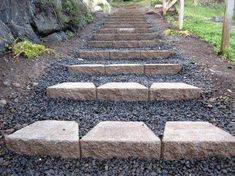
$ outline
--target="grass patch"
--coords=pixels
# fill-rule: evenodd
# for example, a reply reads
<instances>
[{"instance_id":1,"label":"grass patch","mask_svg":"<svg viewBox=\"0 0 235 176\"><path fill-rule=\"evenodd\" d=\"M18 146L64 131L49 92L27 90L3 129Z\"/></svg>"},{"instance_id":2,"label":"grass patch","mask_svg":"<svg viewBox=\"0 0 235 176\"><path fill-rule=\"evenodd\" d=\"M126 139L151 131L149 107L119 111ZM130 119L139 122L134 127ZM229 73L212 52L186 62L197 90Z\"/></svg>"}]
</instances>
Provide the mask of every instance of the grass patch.
<instances>
[{"instance_id":1,"label":"grass patch","mask_svg":"<svg viewBox=\"0 0 235 176\"><path fill-rule=\"evenodd\" d=\"M217 23L213 22L212 18L215 16L223 16L224 14L224 6L219 4L218 4L211 6L196 6L198 7L193 6L191 1L187 0L186 3L185 7L185 11L184 30L190 31L190 34L194 35L206 42L214 48L215 52L219 52L221 43L222 27L222 23ZM230 45L230 46L224 55L225 59L226 59L230 62L231 62L235 63L235 28L233 27L231 36ZM168 21L172 23L173 25L178 26L177 21L178 23L178 17L177 15L175 16L167 16Z\"/></svg>"},{"instance_id":2,"label":"grass patch","mask_svg":"<svg viewBox=\"0 0 235 176\"><path fill-rule=\"evenodd\" d=\"M54 50L47 48L43 45L39 44L35 44L29 41L24 41L20 42L15 42L10 49L12 50L15 58L18 58L19 56L23 56L29 59L32 59L37 57L43 54L44 53L54 53Z\"/></svg>"}]
</instances>

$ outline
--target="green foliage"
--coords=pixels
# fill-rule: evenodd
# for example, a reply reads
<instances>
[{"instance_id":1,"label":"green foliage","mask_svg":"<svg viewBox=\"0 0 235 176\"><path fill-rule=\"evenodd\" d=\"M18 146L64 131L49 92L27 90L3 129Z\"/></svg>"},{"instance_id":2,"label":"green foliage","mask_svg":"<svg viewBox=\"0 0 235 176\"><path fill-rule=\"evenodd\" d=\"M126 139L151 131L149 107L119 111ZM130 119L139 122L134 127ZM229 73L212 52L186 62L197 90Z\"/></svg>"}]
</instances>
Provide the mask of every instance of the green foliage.
<instances>
[{"instance_id":1,"label":"green foliage","mask_svg":"<svg viewBox=\"0 0 235 176\"><path fill-rule=\"evenodd\" d=\"M74 0L63 0L62 3L62 9L68 14L72 16L76 16L79 12L79 10L77 2Z\"/></svg>"},{"instance_id":2,"label":"green foliage","mask_svg":"<svg viewBox=\"0 0 235 176\"><path fill-rule=\"evenodd\" d=\"M84 16L84 20L87 22L92 22L94 20L94 16L90 13L86 13Z\"/></svg>"},{"instance_id":3,"label":"green foliage","mask_svg":"<svg viewBox=\"0 0 235 176\"><path fill-rule=\"evenodd\" d=\"M37 57L43 54L44 53L53 53L55 52L51 49L46 48L44 45L37 44L33 44L32 42L27 41L24 41L20 42L15 42L12 46L11 48L15 57L23 56L29 59L32 59Z\"/></svg>"},{"instance_id":4,"label":"green foliage","mask_svg":"<svg viewBox=\"0 0 235 176\"><path fill-rule=\"evenodd\" d=\"M186 3L185 8L185 12L184 29L190 32L190 34L194 35L206 42L213 47L216 52L219 52L221 43L222 31L222 23L217 23L213 22L212 18L215 16L223 16L224 14L224 6L216 4L217 5L209 6L193 6L191 1L187 0ZM235 63L235 29L233 28L231 36L230 45L230 46L226 52L225 52L224 56L227 60ZM175 16L166 16L167 20L173 24L173 25L178 26L178 17L177 15Z\"/></svg>"},{"instance_id":5,"label":"green foliage","mask_svg":"<svg viewBox=\"0 0 235 176\"><path fill-rule=\"evenodd\" d=\"M188 31L181 31L169 29L168 29L164 31L163 30L163 34L166 36L180 36L185 37L190 36L190 35Z\"/></svg>"},{"instance_id":6,"label":"green foliage","mask_svg":"<svg viewBox=\"0 0 235 176\"><path fill-rule=\"evenodd\" d=\"M50 6L48 5L53 5L54 7L55 1L56 0L39 0L37 1L41 6L42 7L44 8Z\"/></svg>"},{"instance_id":7,"label":"green foliage","mask_svg":"<svg viewBox=\"0 0 235 176\"><path fill-rule=\"evenodd\" d=\"M157 4L162 4L162 0L151 0L151 6L155 6Z\"/></svg>"},{"instance_id":8,"label":"green foliage","mask_svg":"<svg viewBox=\"0 0 235 176\"><path fill-rule=\"evenodd\" d=\"M72 38L74 35L74 33L70 31L66 31L65 33L68 38Z\"/></svg>"}]
</instances>

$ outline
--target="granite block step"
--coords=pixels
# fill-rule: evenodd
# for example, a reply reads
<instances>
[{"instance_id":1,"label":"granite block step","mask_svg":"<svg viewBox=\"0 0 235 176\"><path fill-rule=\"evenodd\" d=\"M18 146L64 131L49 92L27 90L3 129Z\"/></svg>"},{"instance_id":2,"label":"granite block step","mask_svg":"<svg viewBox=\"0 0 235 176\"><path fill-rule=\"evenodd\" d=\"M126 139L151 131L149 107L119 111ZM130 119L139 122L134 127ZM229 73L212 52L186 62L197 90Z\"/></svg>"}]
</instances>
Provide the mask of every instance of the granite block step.
<instances>
[{"instance_id":1,"label":"granite block step","mask_svg":"<svg viewBox=\"0 0 235 176\"><path fill-rule=\"evenodd\" d=\"M93 37L93 39L98 40L109 40L107 41L114 40L147 40L160 39L161 37L161 35L157 33L145 33L141 34L135 33L121 34L123 33L111 34L104 34L98 33L100 34L95 34Z\"/></svg>"},{"instance_id":2,"label":"granite block step","mask_svg":"<svg viewBox=\"0 0 235 176\"><path fill-rule=\"evenodd\" d=\"M148 88L138 83L132 82L109 82L98 87L97 90L97 98L98 100L113 101L148 101Z\"/></svg>"},{"instance_id":3,"label":"granite block step","mask_svg":"<svg viewBox=\"0 0 235 176\"><path fill-rule=\"evenodd\" d=\"M163 43L163 42L151 40L140 40L142 41L135 40L131 40L129 41L90 41L88 45L91 47L98 48L137 48L152 47L156 47L164 44Z\"/></svg>"},{"instance_id":4,"label":"granite block step","mask_svg":"<svg viewBox=\"0 0 235 176\"><path fill-rule=\"evenodd\" d=\"M99 29L98 32L101 33L123 33L121 34L128 33L149 33L154 32L154 29L150 28L125 28L127 27L123 28L103 28L103 27Z\"/></svg>"},{"instance_id":5,"label":"granite block step","mask_svg":"<svg viewBox=\"0 0 235 176\"><path fill-rule=\"evenodd\" d=\"M162 59L170 57L173 53L172 51L168 50L82 50L78 53L78 57L85 59Z\"/></svg>"},{"instance_id":6,"label":"granite block step","mask_svg":"<svg viewBox=\"0 0 235 176\"><path fill-rule=\"evenodd\" d=\"M182 68L182 66L178 64L106 64L108 65L100 64L83 64L79 65L75 65L67 66L68 70L70 73L81 74L95 75L104 74L111 75L124 74L149 75L172 75L176 74L180 72Z\"/></svg>"},{"instance_id":7,"label":"granite block step","mask_svg":"<svg viewBox=\"0 0 235 176\"><path fill-rule=\"evenodd\" d=\"M80 158L79 132L79 127L77 123L72 121L62 121L46 120L44 121L38 121L32 124L17 131L16 132L5 137L5 140L7 148L19 154L33 155L46 156L52 156L66 158Z\"/></svg>"},{"instance_id":8,"label":"granite block step","mask_svg":"<svg viewBox=\"0 0 235 176\"><path fill-rule=\"evenodd\" d=\"M82 157L89 157L101 159L109 159L114 157L119 158L137 157L140 158L155 158L159 159L161 151L161 142L159 138L142 122L132 122L110 121L101 122L97 125L82 138L81 141Z\"/></svg>"},{"instance_id":9,"label":"granite block step","mask_svg":"<svg viewBox=\"0 0 235 176\"><path fill-rule=\"evenodd\" d=\"M235 156L235 137L226 132L219 128L207 122L202 122L180 121L175 122L167 122L165 127L163 141L162 140L163 158L166 160L194 159L204 159L210 157L214 157L227 158Z\"/></svg>"},{"instance_id":10,"label":"granite block step","mask_svg":"<svg viewBox=\"0 0 235 176\"><path fill-rule=\"evenodd\" d=\"M188 84L182 83L153 83L150 88L150 101L156 101L166 100L170 101L177 100L182 100L197 99L201 98L202 94L202 90L199 88Z\"/></svg>"},{"instance_id":11,"label":"granite block step","mask_svg":"<svg viewBox=\"0 0 235 176\"><path fill-rule=\"evenodd\" d=\"M96 98L96 87L93 83L87 82L66 82L58 84L48 87L47 90L47 96L51 98L67 98L77 100L95 100Z\"/></svg>"}]
</instances>

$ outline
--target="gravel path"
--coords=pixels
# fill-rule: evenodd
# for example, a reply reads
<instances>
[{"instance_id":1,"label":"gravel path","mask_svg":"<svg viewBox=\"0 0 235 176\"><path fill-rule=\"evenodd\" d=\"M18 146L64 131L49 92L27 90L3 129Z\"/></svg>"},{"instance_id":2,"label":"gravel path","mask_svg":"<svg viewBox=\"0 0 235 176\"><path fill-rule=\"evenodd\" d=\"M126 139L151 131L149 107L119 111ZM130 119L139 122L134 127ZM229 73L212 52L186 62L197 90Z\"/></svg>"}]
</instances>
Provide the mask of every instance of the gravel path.
<instances>
[{"instance_id":1,"label":"gravel path","mask_svg":"<svg viewBox=\"0 0 235 176\"><path fill-rule=\"evenodd\" d=\"M130 61L122 60L122 63L178 63L182 64L184 68L180 74L169 76L152 76L120 75L107 76L102 75L98 76L79 75L67 73L66 65L90 63L103 63L107 64L114 63L120 63L120 61L106 60L82 60L78 58L62 58L50 66L47 71L38 81L38 85L34 87L29 95L10 105L8 110L0 109L0 119L3 119L2 132L6 131L10 129L16 130L17 124L29 124L38 120L52 119L59 120L74 120L80 123L80 136L83 136L100 121L111 120L134 121L144 121L157 135L161 136L166 122L167 121L175 120L208 121L221 128L235 135L234 125L235 113L235 109L229 101L222 97L215 100L210 100L214 87L211 78L205 73L203 67L189 61L178 53L175 56L165 60L150 60L146 61L136 60ZM106 160L85 159L75 160L66 160L59 158L22 156L8 151L4 145L3 140L0 143L0 171L1 175L103 175L185 175L235 175L235 158L227 159L210 158L202 161L192 160L169 161L155 160L143 160L135 158L131 158L127 160L118 159ZM200 101L177 101L169 102L165 101L159 102L95 102L91 101L85 102L81 102L70 100L51 100L45 94L46 87L52 85L65 81L87 81L94 82L97 86L110 81L134 81L149 86L154 82L161 82L165 81L174 82L185 82L203 88L204 92L204 98Z\"/></svg>"}]
</instances>

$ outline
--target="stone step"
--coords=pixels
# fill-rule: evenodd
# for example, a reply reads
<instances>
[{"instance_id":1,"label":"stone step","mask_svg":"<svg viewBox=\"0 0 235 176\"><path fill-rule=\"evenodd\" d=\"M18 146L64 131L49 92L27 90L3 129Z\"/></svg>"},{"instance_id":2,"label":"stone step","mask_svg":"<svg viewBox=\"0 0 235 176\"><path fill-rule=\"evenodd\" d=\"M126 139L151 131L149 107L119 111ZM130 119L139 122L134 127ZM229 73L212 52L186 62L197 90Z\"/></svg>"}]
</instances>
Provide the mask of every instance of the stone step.
<instances>
[{"instance_id":1,"label":"stone step","mask_svg":"<svg viewBox=\"0 0 235 176\"><path fill-rule=\"evenodd\" d=\"M139 75L140 74L144 74L144 65L140 64L109 64L111 65L106 65L105 68L105 72L107 75L124 74L135 74Z\"/></svg>"},{"instance_id":2,"label":"stone step","mask_svg":"<svg viewBox=\"0 0 235 176\"><path fill-rule=\"evenodd\" d=\"M150 101L154 101L155 100L159 101L163 100L167 100L171 101L176 100L182 100L197 99L201 98L201 96L202 92L200 88L190 85L183 83L153 83L151 87L150 88Z\"/></svg>"},{"instance_id":3,"label":"stone step","mask_svg":"<svg viewBox=\"0 0 235 176\"><path fill-rule=\"evenodd\" d=\"M229 158L235 156L235 137L221 129L207 122L177 121L166 122L162 141L142 122L107 121L101 122L91 130L79 141L79 125L73 121L65 121L45 120L43 121L38 121L11 134L5 136L5 142L8 149L19 154L46 156L60 157L65 158L74 158L78 159L82 157L90 157L99 159L124 158L134 157L143 158L152 158L168 160L197 159L205 159L210 157Z\"/></svg>"},{"instance_id":4,"label":"stone step","mask_svg":"<svg viewBox=\"0 0 235 176\"><path fill-rule=\"evenodd\" d=\"M47 90L47 96L51 98L68 98L78 100L95 100L96 98L96 88L94 84L89 82L66 82L64 83L63 83L48 87Z\"/></svg>"},{"instance_id":5,"label":"stone step","mask_svg":"<svg viewBox=\"0 0 235 176\"><path fill-rule=\"evenodd\" d=\"M161 151L161 142L159 138L142 122L132 122L110 121L101 122L97 125L90 131L80 140L82 152L82 157L89 157L101 159L109 159L114 157L121 158L135 157L142 158L155 158L159 159Z\"/></svg>"},{"instance_id":6,"label":"stone step","mask_svg":"<svg viewBox=\"0 0 235 176\"><path fill-rule=\"evenodd\" d=\"M111 16L108 18L107 19L107 20L114 19L118 19L133 20L146 20L146 18L145 17L141 15L142 16L136 15L138 16L134 15L128 16L130 15L127 16L125 15L123 16Z\"/></svg>"},{"instance_id":7,"label":"stone step","mask_svg":"<svg viewBox=\"0 0 235 176\"><path fill-rule=\"evenodd\" d=\"M149 24L144 24L146 25L140 24L105 24L101 27L106 28L149 28L152 26Z\"/></svg>"},{"instance_id":8,"label":"stone step","mask_svg":"<svg viewBox=\"0 0 235 176\"><path fill-rule=\"evenodd\" d=\"M133 40L131 41L90 41L88 45L91 47L98 48L139 48L152 47L156 47L164 44L163 43L163 42L151 40L143 40L139 41L137 40Z\"/></svg>"},{"instance_id":9,"label":"stone step","mask_svg":"<svg viewBox=\"0 0 235 176\"><path fill-rule=\"evenodd\" d=\"M114 25L121 24L125 25L129 24L134 25L148 25L150 24L146 21L137 22L135 21L131 21L127 22L129 21L124 22L126 21L122 22L118 21L120 22L118 23L114 21L107 21L103 24L105 25L106 24Z\"/></svg>"},{"instance_id":10,"label":"stone step","mask_svg":"<svg viewBox=\"0 0 235 176\"><path fill-rule=\"evenodd\" d=\"M75 65L67 66L67 68L70 73L83 74L94 75L101 74L105 74L105 65L101 64L82 64L80 65Z\"/></svg>"},{"instance_id":11,"label":"stone step","mask_svg":"<svg viewBox=\"0 0 235 176\"><path fill-rule=\"evenodd\" d=\"M201 122L180 121L176 122L167 122L165 127L162 147L163 151L162 151L164 159L167 160L193 159L203 159L209 157L228 157L235 156L235 137L226 132L219 128L207 122Z\"/></svg>"},{"instance_id":12,"label":"stone step","mask_svg":"<svg viewBox=\"0 0 235 176\"><path fill-rule=\"evenodd\" d=\"M115 20L107 20L102 24L110 24L108 23L117 24L141 24L139 23L151 24L147 22L149 21L144 20L140 20L136 21L132 20L125 20L117 19Z\"/></svg>"},{"instance_id":13,"label":"stone step","mask_svg":"<svg viewBox=\"0 0 235 176\"><path fill-rule=\"evenodd\" d=\"M72 65L67 67L67 68L70 73L81 74L95 75L100 74L114 75L117 74L135 74L139 75L143 74L148 75L156 75L167 74L171 75L176 74L180 72L182 68L182 66L178 64L110 64L106 65L100 64L84 64L82 65Z\"/></svg>"},{"instance_id":14,"label":"stone step","mask_svg":"<svg viewBox=\"0 0 235 176\"><path fill-rule=\"evenodd\" d=\"M99 29L99 32L102 33L149 33L154 32L154 29L148 28L103 28Z\"/></svg>"},{"instance_id":15,"label":"stone step","mask_svg":"<svg viewBox=\"0 0 235 176\"><path fill-rule=\"evenodd\" d=\"M110 23L104 23L103 26L118 26L118 25L122 27L125 26L123 27L130 26L139 27L143 28L147 27L147 28L152 25L150 25L150 24L146 22L147 23L134 23L124 22L114 23L108 22Z\"/></svg>"},{"instance_id":16,"label":"stone step","mask_svg":"<svg viewBox=\"0 0 235 176\"><path fill-rule=\"evenodd\" d=\"M59 121L47 120L45 121L39 121L32 124L20 130L19 130L12 134L5 137L5 140L7 148L19 154L34 155L38 155L42 156L46 155L67 158L80 158L79 132L79 128L77 123L72 121Z\"/></svg>"},{"instance_id":17,"label":"stone step","mask_svg":"<svg viewBox=\"0 0 235 176\"><path fill-rule=\"evenodd\" d=\"M68 82L66 83L59 84L47 88L47 95L52 98L67 98L77 100L85 100L83 101L94 100L117 101L160 101L165 100L169 101L176 100L184 100L200 98L202 93L201 89L187 84L181 83L153 83L150 89L138 83L132 82L111 82L101 85L97 89L93 83L79 82ZM109 68L110 72L115 72L119 72L117 68L115 71L115 65L113 68ZM141 72L140 66L136 65L135 67ZM124 68L121 69L124 70Z\"/></svg>"},{"instance_id":18,"label":"stone step","mask_svg":"<svg viewBox=\"0 0 235 176\"><path fill-rule=\"evenodd\" d=\"M131 20L119 19L116 20L107 20L103 23L107 24L111 23L113 24L126 23L124 24L128 23L131 24L135 24L138 23L136 24L143 23L150 24L145 20L134 20L136 21Z\"/></svg>"},{"instance_id":19,"label":"stone step","mask_svg":"<svg viewBox=\"0 0 235 176\"><path fill-rule=\"evenodd\" d=\"M162 59L170 57L173 53L172 51L168 50L82 50L78 53L78 57L86 59Z\"/></svg>"},{"instance_id":20,"label":"stone step","mask_svg":"<svg viewBox=\"0 0 235 176\"><path fill-rule=\"evenodd\" d=\"M132 82L111 82L100 86L97 89L97 98L98 100L113 101L148 101L148 88L138 83Z\"/></svg>"},{"instance_id":21,"label":"stone step","mask_svg":"<svg viewBox=\"0 0 235 176\"><path fill-rule=\"evenodd\" d=\"M110 16L110 17L106 19L108 20L114 19L118 19L123 20L121 19L130 20L134 20L132 21L139 20L145 20L147 19L143 16Z\"/></svg>"},{"instance_id":22,"label":"stone step","mask_svg":"<svg viewBox=\"0 0 235 176\"><path fill-rule=\"evenodd\" d=\"M142 33L144 34L133 33L123 34L119 33L117 34L95 34L93 38L96 40L150 40L157 39L161 38L161 35L157 33Z\"/></svg>"}]
</instances>

